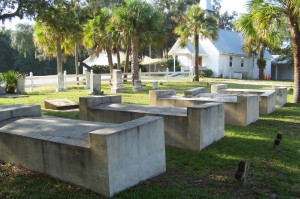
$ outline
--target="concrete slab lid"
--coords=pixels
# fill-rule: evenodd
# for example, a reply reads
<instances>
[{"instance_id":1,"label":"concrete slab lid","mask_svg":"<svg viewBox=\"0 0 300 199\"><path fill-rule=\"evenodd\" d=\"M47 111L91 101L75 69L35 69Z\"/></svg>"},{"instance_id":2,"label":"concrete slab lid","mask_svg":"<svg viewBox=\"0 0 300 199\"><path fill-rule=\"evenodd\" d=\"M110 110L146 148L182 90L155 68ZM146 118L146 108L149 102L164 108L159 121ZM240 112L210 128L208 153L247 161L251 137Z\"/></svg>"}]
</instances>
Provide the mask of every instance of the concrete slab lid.
<instances>
[{"instance_id":1,"label":"concrete slab lid","mask_svg":"<svg viewBox=\"0 0 300 199\"><path fill-rule=\"evenodd\" d=\"M76 120L67 119L55 117L29 117L27 118L19 118L3 121L5 122L0 122L0 132L13 134L30 137L42 140L52 141L53 142L84 147L89 147L89 133L96 130L110 127L115 126L115 124L95 122L91 122Z\"/></svg>"},{"instance_id":2,"label":"concrete slab lid","mask_svg":"<svg viewBox=\"0 0 300 199\"><path fill-rule=\"evenodd\" d=\"M36 105L32 105L18 104L14 104L12 105L1 105L0 107L0 111L4 111L15 110L16 108L20 108L23 107L21 108L27 107L38 106Z\"/></svg>"},{"instance_id":3,"label":"concrete slab lid","mask_svg":"<svg viewBox=\"0 0 300 199\"><path fill-rule=\"evenodd\" d=\"M73 105L77 105L78 104L68 99L54 99L52 100L45 100L45 102L48 102L53 103L57 106Z\"/></svg>"},{"instance_id":4,"label":"concrete slab lid","mask_svg":"<svg viewBox=\"0 0 300 199\"><path fill-rule=\"evenodd\" d=\"M61 110L65 110L79 108L79 105L76 103L68 99L54 99L52 100L45 100L44 102L46 110L47 109Z\"/></svg>"},{"instance_id":5,"label":"concrete slab lid","mask_svg":"<svg viewBox=\"0 0 300 199\"><path fill-rule=\"evenodd\" d=\"M269 91L273 91L271 90L263 90L249 89L225 89L223 90L230 91L238 91L242 92L257 93L264 93Z\"/></svg>"},{"instance_id":6,"label":"concrete slab lid","mask_svg":"<svg viewBox=\"0 0 300 199\"><path fill-rule=\"evenodd\" d=\"M104 129L94 130L96 131L91 132L91 134L96 134L107 135L112 134L118 131L123 131L139 126L146 124L150 123L148 122L154 122L152 121L158 120L163 117L151 116L147 116L133 120L124 123L118 124L115 125Z\"/></svg>"},{"instance_id":7,"label":"concrete slab lid","mask_svg":"<svg viewBox=\"0 0 300 199\"><path fill-rule=\"evenodd\" d=\"M183 96L179 96L161 97L164 98L166 100L170 99L171 100L177 99L178 100L195 101L212 102L217 102L215 103L221 102L219 103L228 102L237 102L237 95L235 94L218 94L204 93L208 95L204 95L200 94L193 97L189 98Z\"/></svg>"},{"instance_id":8,"label":"concrete slab lid","mask_svg":"<svg viewBox=\"0 0 300 199\"><path fill-rule=\"evenodd\" d=\"M97 95L99 96L95 95L97 96L93 95L89 95L91 96L84 96L79 98L97 98L101 97L99 98L104 97L114 97L119 95Z\"/></svg>"},{"instance_id":9,"label":"concrete slab lid","mask_svg":"<svg viewBox=\"0 0 300 199\"><path fill-rule=\"evenodd\" d=\"M187 109L185 108L164 107L150 106L138 105L124 104L114 103L116 104L103 104L93 107L93 109L99 109L117 111L131 112L142 113L146 113L158 115L166 115L183 116L187 116Z\"/></svg>"},{"instance_id":10,"label":"concrete slab lid","mask_svg":"<svg viewBox=\"0 0 300 199\"><path fill-rule=\"evenodd\" d=\"M215 106L222 104L223 103L219 103L211 102L212 103L207 103L195 106L193 107L202 108L207 108Z\"/></svg>"}]
</instances>

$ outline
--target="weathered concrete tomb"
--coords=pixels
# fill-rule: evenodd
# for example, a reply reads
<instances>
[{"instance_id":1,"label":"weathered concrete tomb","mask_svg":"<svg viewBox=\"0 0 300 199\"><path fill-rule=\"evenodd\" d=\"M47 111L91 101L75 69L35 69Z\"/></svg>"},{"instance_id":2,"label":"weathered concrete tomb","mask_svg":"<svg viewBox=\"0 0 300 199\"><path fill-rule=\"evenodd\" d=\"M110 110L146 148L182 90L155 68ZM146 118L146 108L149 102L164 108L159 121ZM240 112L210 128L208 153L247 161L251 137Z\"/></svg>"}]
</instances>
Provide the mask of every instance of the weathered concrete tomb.
<instances>
[{"instance_id":1,"label":"weathered concrete tomb","mask_svg":"<svg viewBox=\"0 0 300 199\"><path fill-rule=\"evenodd\" d=\"M276 99L276 92L273 90L266 90L246 89L228 89L226 84L216 84L211 86L211 93L230 94L251 94L258 95L259 97L259 114L269 114L275 111Z\"/></svg>"},{"instance_id":2,"label":"weathered concrete tomb","mask_svg":"<svg viewBox=\"0 0 300 199\"><path fill-rule=\"evenodd\" d=\"M200 150L220 139L224 136L224 108L222 104L218 103L210 103L193 107L185 108L178 108L160 107L125 104L121 104L121 96L97 96L93 97L80 97L80 119L84 120L117 123L122 123L146 116L160 116L164 118L165 143L167 145L194 150ZM151 129L151 133L155 131L155 129Z\"/></svg>"},{"instance_id":3,"label":"weathered concrete tomb","mask_svg":"<svg viewBox=\"0 0 300 199\"><path fill-rule=\"evenodd\" d=\"M259 100L258 96L252 95L239 95L219 94L205 93L205 89L202 87L200 87L185 91L185 96L177 96L175 90L153 90L149 91L149 101L150 105L169 107L191 107L203 104L212 103L223 103L225 111L225 123L230 124L242 126L246 126L254 122L259 119Z\"/></svg>"},{"instance_id":4,"label":"weathered concrete tomb","mask_svg":"<svg viewBox=\"0 0 300 199\"><path fill-rule=\"evenodd\" d=\"M54 117L41 117L41 106L33 105L14 105L12 106L0 106L0 160L13 163L38 172L44 173L64 181L70 182L109 197L123 190L140 182L165 172L166 167L163 125L163 119L159 117L144 117L121 124L114 124L66 119Z\"/></svg>"}]
</instances>

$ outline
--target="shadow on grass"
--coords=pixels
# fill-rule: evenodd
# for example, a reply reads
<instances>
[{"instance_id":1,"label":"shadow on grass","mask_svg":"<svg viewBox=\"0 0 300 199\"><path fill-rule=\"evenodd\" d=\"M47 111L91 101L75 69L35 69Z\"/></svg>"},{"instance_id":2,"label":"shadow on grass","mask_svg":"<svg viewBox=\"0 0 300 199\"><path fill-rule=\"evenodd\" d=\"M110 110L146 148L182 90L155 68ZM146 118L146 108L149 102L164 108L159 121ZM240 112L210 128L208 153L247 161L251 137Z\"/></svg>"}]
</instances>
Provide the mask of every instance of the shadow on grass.
<instances>
[{"instance_id":1,"label":"shadow on grass","mask_svg":"<svg viewBox=\"0 0 300 199\"><path fill-rule=\"evenodd\" d=\"M38 199L42 198L47 199L58 199L73 198L75 199L80 198L104 198L94 193L69 184L50 177L46 175L30 171L26 169L9 164L0 164L0 178L1 176L0 184L1 187L0 192L0 199L11 198L25 198ZM2 172L5 176L2 176L1 177Z\"/></svg>"}]
</instances>

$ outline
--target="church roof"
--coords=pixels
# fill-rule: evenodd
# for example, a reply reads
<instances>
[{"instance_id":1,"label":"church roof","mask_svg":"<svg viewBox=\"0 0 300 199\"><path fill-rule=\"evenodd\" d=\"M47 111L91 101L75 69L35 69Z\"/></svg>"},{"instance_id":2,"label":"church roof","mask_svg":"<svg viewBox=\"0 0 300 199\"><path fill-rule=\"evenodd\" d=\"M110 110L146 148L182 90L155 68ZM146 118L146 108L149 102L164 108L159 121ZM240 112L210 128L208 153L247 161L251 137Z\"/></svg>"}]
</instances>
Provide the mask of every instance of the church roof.
<instances>
[{"instance_id":1,"label":"church roof","mask_svg":"<svg viewBox=\"0 0 300 199\"><path fill-rule=\"evenodd\" d=\"M219 52L221 54L228 54L235 55L248 56L248 53L243 50L243 46L244 38L240 33L233 31L221 29L219 29L218 34L218 39L215 41L211 41L214 46ZM189 53L193 54L194 52L194 47L190 40L187 46ZM200 53L198 54L207 54L201 45L201 41L200 40L199 45ZM170 51L169 54L174 55L172 54L176 53L176 49L178 45L175 44ZM265 58L270 59L271 59L271 55L267 50L265 53Z\"/></svg>"},{"instance_id":2,"label":"church roof","mask_svg":"<svg viewBox=\"0 0 300 199\"><path fill-rule=\"evenodd\" d=\"M218 34L218 38L216 41L212 41L212 42L217 49L221 54L232 54L247 55L247 54L243 49L243 45L244 37L240 34L237 32L231 31L229 30L219 29Z\"/></svg>"},{"instance_id":3,"label":"church roof","mask_svg":"<svg viewBox=\"0 0 300 199\"><path fill-rule=\"evenodd\" d=\"M243 55L247 56L249 54L243 50L244 44L244 38L240 33L233 31L221 29L219 29L219 35L217 40L215 41L213 41L214 46L216 47L221 54L234 54ZM266 49L264 56L265 58L270 59L272 57L270 53Z\"/></svg>"}]
</instances>

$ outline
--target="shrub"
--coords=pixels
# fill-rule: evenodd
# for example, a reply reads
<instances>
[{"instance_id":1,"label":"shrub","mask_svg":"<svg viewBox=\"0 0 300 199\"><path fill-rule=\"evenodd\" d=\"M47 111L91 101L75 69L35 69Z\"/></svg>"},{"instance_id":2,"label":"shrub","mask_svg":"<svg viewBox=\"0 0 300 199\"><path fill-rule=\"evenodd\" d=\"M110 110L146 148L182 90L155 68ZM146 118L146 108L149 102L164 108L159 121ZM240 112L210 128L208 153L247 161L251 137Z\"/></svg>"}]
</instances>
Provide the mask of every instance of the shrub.
<instances>
[{"instance_id":1,"label":"shrub","mask_svg":"<svg viewBox=\"0 0 300 199\"><path fill-rule=\"evenodd\" d=\"M202 77L212 77L213 73L214 72L210 69L206 69L202 71L201 70L200 75Z\"/></svg>"},{"instance_id":2,"label":"shrub","mask_svg":"<svg viewBox=\"0 0 300 199\"><path fill-rule=\"evenodd\" d=\"M93 69L93 73L98 74L110 73L110 69L109 66L99 65L95 65L91 67Z\"/></svg>"},{"instance_id":3,"label":"shrub","mask_svg":"<svg viewBox=\"0 0 300 199\"><path fill-rule=\"evenodd\" d=\"M0 86L3 82L4 84L4 79L2 73L0 73Z\"/></svg>"},{"instance_id":4,"label":"shrub","mask_svg":"<svg viewBox=\"0 0 300 199\"><path fill-rule=\"evenodd\" d=\"M174 60L175 59L171 58L167 60L165 64L166 66L169 70L169 71L173 71L174 69ZM181 67L178 60L176 58L175 65L175 71L181 71Z\"/></svg>"},{"instance_id":5,"label":"shrub","mask_svg":"<svg viewBox=\"0 0 300 199\"><path fill-rule=\"evenodd\" d=\"M4 88L6 92L7 93L11 94L16 92L17 86L17 80L19 73L11 70L10 71L3 73L2 74L4 82L5 83Z\"/></svg>"}]
</instances>

